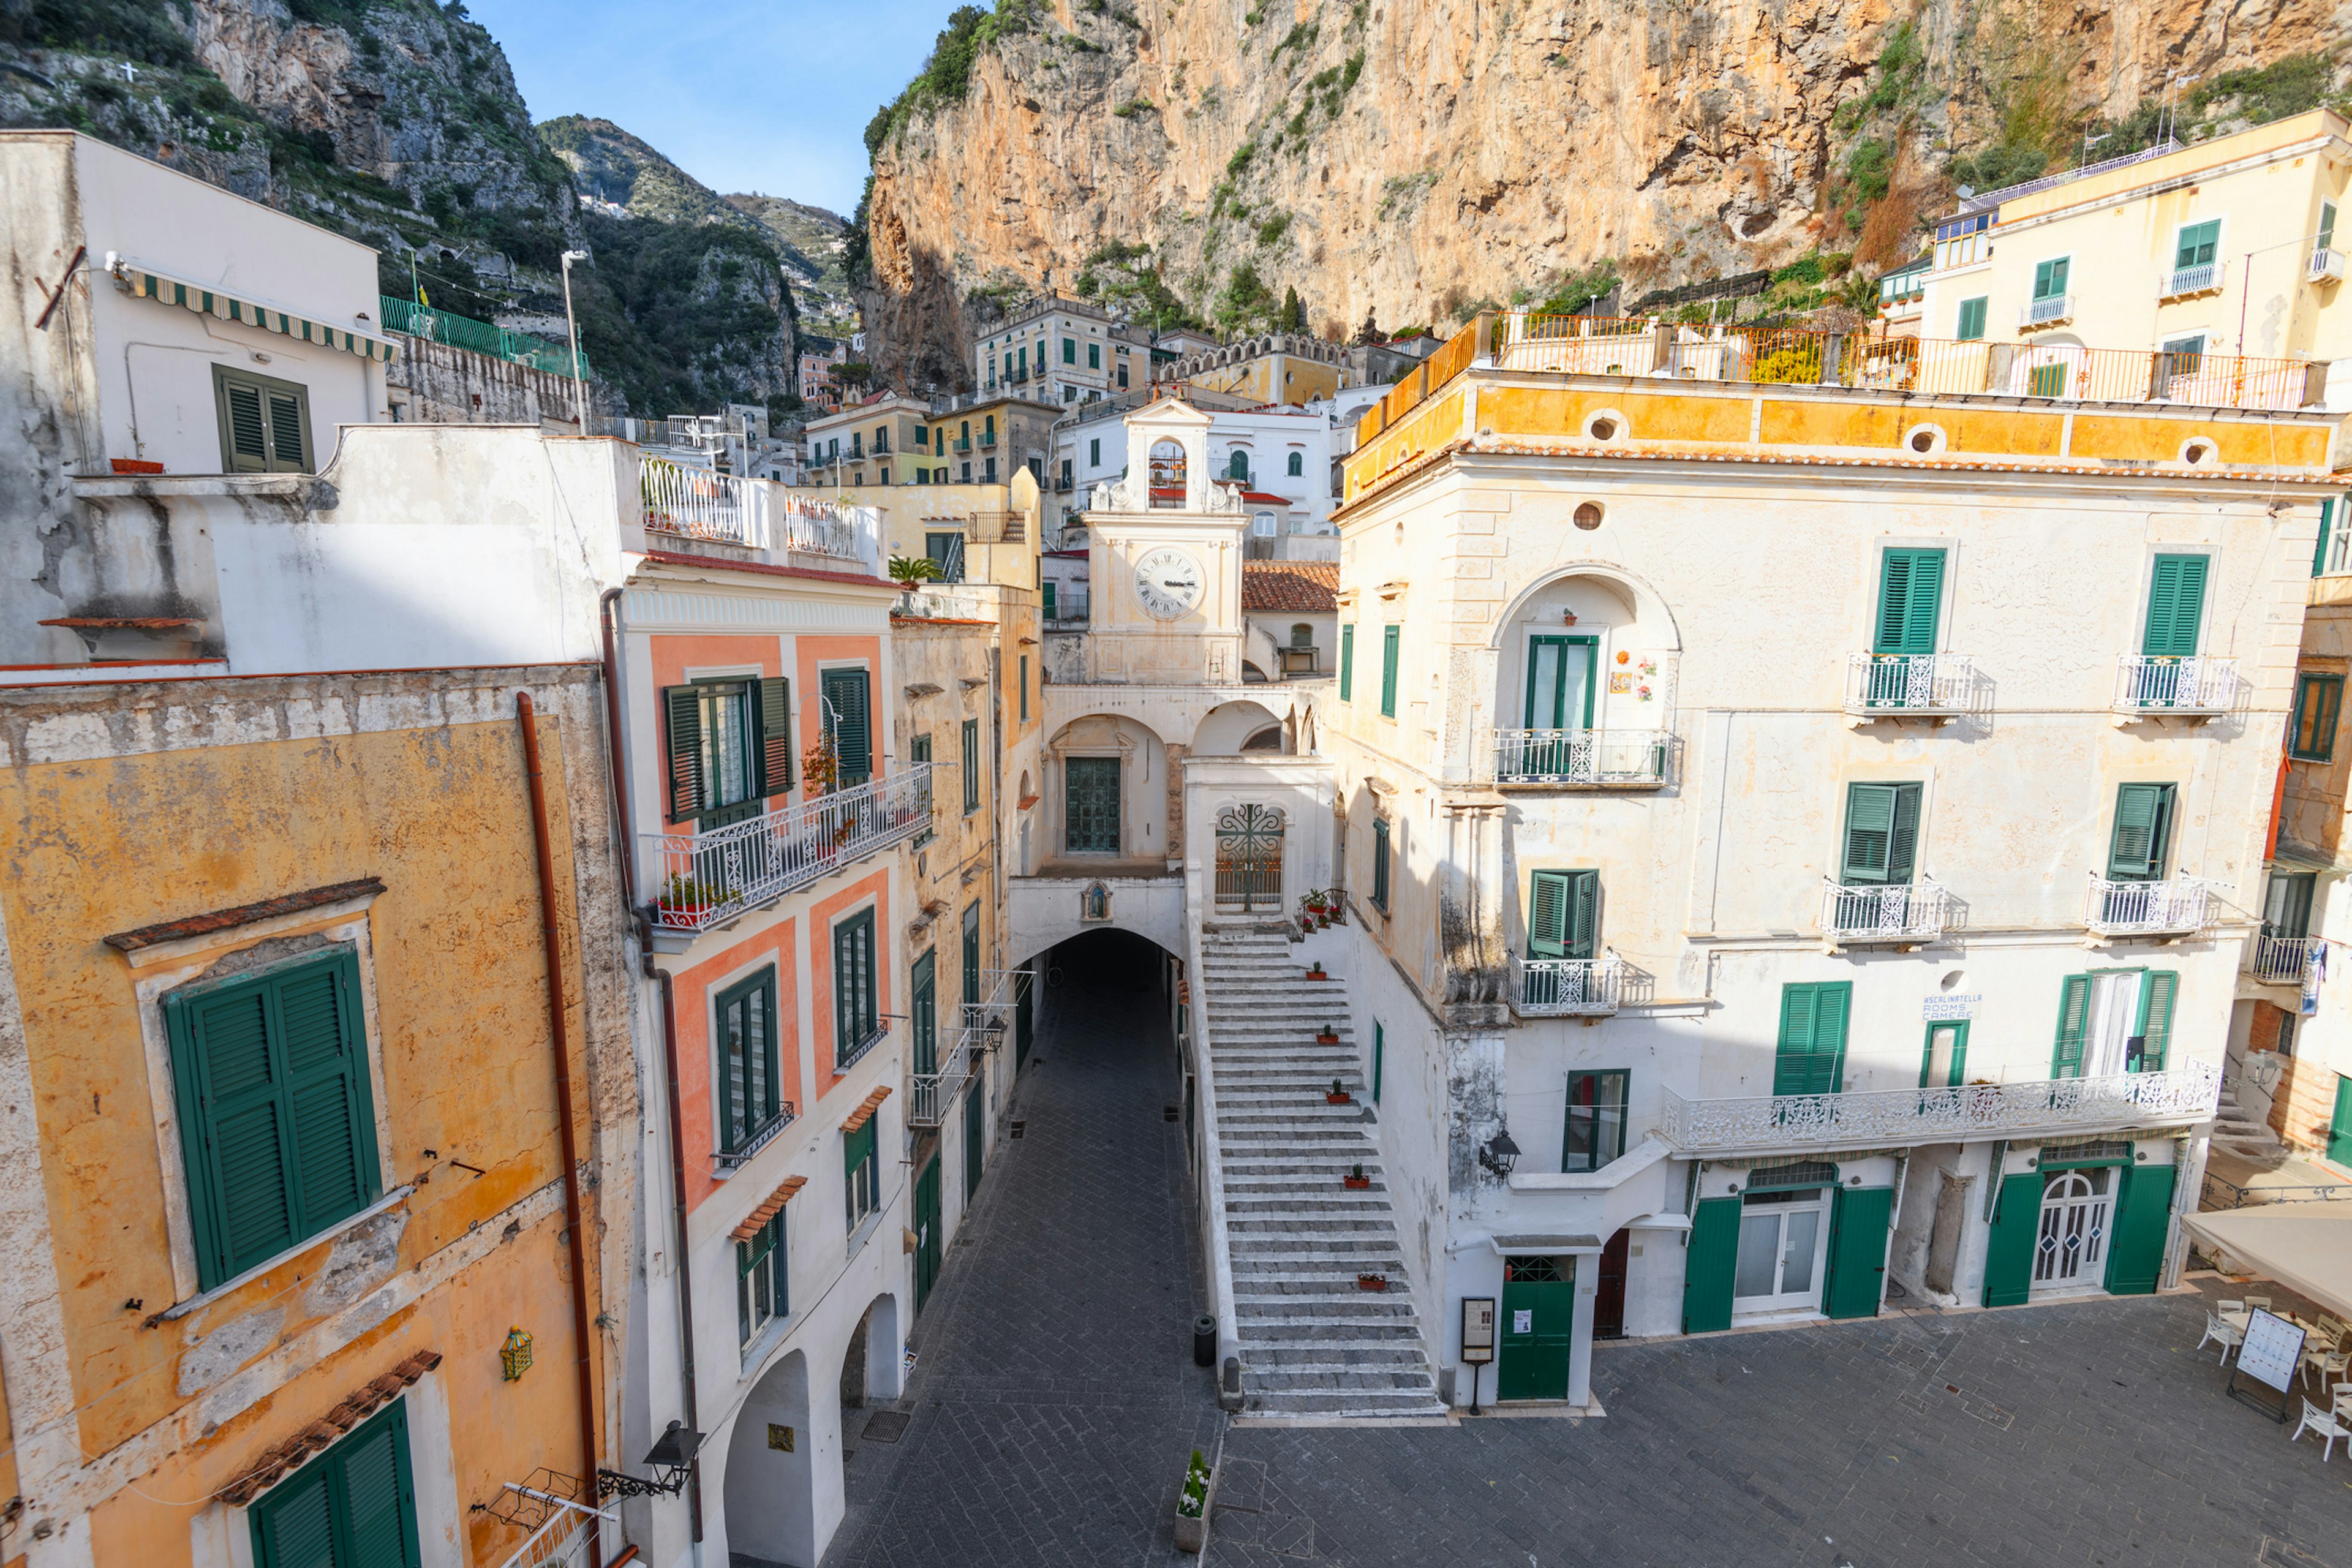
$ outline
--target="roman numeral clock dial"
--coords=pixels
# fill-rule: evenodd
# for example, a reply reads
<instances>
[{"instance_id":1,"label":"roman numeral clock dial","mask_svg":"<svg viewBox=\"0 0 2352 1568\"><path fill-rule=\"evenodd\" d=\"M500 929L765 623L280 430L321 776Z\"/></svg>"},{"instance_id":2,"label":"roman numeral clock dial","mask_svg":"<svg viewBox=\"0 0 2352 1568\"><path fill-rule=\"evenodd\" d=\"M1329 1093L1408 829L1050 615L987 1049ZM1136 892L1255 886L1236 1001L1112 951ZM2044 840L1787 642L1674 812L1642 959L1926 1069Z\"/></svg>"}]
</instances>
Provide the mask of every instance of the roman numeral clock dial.
<instances>
[{"instance_id":1,"label":"roman numeral clock dial","mask_svg":"<svg viewBox=\"0 0 2352 1568\"><path fill-rule=\"evenodd\" d=\"M1134 570L1137 597L1147 614L1160 620L1173 620L1194 609L1202 598L1204 578L1199 561L1188 552L1170 546L1150 550L1139 560Z\"/></svg>"}]
</instances>

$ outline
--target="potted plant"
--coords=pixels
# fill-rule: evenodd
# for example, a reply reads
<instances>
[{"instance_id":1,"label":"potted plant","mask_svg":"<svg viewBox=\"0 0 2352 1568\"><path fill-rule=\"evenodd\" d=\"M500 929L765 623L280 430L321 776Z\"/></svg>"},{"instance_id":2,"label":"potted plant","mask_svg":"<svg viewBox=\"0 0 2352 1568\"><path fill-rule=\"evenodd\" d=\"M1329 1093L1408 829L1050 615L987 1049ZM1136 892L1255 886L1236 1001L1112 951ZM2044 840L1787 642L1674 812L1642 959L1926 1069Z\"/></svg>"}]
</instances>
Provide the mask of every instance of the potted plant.
<instances>
[{"instance_id":1,"label":"potted plant","mask_svg":"<svg viewBox=\"0 0 2352 1568\"><path fill-rule=\"evenodd\" d=\"M804 794L811 798L835 792L838 784L838 755L834 736L828 731L804 752L802 761L802 784Z\"/></svg>"},{"instance_id":2,"label":"potted plant","mask_svg":"<svg viewBox=\"0 0 2352 1568\"><path fill-rule=\"evenodd\" d=\"M1305 980L1319 982L1328 980L1328 976L1318 960L1312 962L1305 974Z\"/></svg>"},{"instance_id":3,"label":"potted plant","mask_svg":"<svg viewBox=\"0 0 2352 1568\"><path fill-rule=\"evenodd\" d=\"M1315 1037L1316 1044L1326 1046L1337 1046L1339 1041L1339 1032L1336 1023L1328 1023L1318 1030Z\"/></svg>"},{"instance_id":4,"label":"potted plant","mask_svg":"<svg viewBox=\"0 0 2352 1568\"><path fill-rule=\"evenodd\" d=\"M1356 1279L1360 1289L1369 1291L1385 1291L1387 1288L1387 1280L1384 1273L1375 1272L1360 1272Z\"/></svg>"},{"instance_id":5,"label":"potted plant","mask_svg":"<svg viewBox=\"0 0 2352 1568\"><path fill-rule=\"evenodd\" d=\"M1341 1079L1335 1078L1332 1081L1330 1089L1326 1096L1328 1103L1333 1105L1343 1105L1350 1102L1350 1094L1343 1088Z\"/></svg>"},{"instance_id":6,"label":"potted plant","mask_svg":"<svg viewBox=\"0 0 2352 1568\"><path fill-rule=\"evenodd\" d=\"M1352 1165L1350 1173L1343 1177L1343 1186L1349 1190L1368 1190L1370 1183L1361 1163L1358 1163Z\"/></svg>"},{"instance_id":7,"label":"potted plant","mask_svg":"<svg viewBox=\"0 0 2352 1568\"><path fill-rule=\"evenodd\" d=\"M887 574L905 591L911 593L917 590L926 582L938 580L941 574L938 564L929 557L891 556L887 564Z\"/></svg>"},{"instance_id":8,"label":"potted plant","mask_svg":"<svg viewBox=\"0 0 2352 1568\"><path fill-rule=\"evenodd\" d=\"M1198 1448L1192 1450L1177 1505L1175 1532L1178 1548L1191 1553L1200 1553L1205 1547L1213 1479L1212 1470Z\"/></svg>"},{"instance_id":9,"label":"potted plant","mask_svg":"<svg viewBox=\"0 0 2352 1568\"><path fill-rule=\"evenodd\" d=\"M656 896L656 908L660 912L698 915L722 900L719 891L698 882L682 873L672 874Z\"/></svg>"}]
</instances>

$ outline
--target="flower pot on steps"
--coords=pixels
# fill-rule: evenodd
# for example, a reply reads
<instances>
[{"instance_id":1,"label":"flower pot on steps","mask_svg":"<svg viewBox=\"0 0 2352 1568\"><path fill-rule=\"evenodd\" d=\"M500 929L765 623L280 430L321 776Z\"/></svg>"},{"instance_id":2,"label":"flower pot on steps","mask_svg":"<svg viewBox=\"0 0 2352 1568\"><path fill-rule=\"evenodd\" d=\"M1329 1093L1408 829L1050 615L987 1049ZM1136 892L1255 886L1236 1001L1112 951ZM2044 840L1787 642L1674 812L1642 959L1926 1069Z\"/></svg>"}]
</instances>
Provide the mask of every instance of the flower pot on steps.
<instances>
[{"instance_id":1,"label":"flower pot on steps","mask_svg":"<svg viewBox=\"0 0 2352 1568\"><path fill-rule=\"evenodd\" d=\"M1360 1289L1369 1291L1385 1291L1388 1284L1385 1275L1381 1273L1360 1273L1356 1279Z\"/></svg>"},{"instance_id":2,"label":"flower pot on steps","mask_svg":"<svg viewBox=\"0 0 2352 1568\"><path fill-rule=\"evenodd\" d=\"M1315 1037L1316 1043L1324 1046L1337 1046L1339 1042L1339 1038L1336 1031L1323 1031L1318 1033Z\"/></svg>"},{"instance_id":3,"label":"flower pot on steps","mask_svg":"<svg viewBox=\"0 0 2352 1568\"><path fill-rule=\"evenodd\" d=\"M1353 1191L1369 1190L1371 1184L1368 1177L1359 1175L1342 1177L1343 1188Z\"/></svg>"}]
</instances>

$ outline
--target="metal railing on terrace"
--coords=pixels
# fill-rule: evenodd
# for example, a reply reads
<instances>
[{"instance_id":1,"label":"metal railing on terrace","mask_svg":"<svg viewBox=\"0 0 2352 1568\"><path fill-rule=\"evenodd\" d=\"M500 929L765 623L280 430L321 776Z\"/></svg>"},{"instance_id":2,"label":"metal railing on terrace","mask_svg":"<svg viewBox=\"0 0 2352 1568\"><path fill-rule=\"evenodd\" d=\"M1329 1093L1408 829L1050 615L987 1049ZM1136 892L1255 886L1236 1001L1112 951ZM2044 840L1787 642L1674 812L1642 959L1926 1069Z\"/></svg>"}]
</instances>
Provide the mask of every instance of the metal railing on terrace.
<instances>
[{"instance_id":1,"label":"metal railing on terrace","mask_svg":"<svg viewBox=\"0 0 2352 1568\"><path fill-rule=\"evenodd\" d=\"M1843 707L1848 713L1889 717L1957 712L1966 708L1974 676L1971 656L1949 654L1879 655L1850 654Z\"/></svg>"},{"instance_id":2,"label":"metal railing on terrace","mask_svg":"<svg viewBox=\"0 0 2352 1568\"><path fill-rule=\"evenodd\" d=\"M2094 873L2089 876L2084 911L2084 925L2095 933L2104 935L2139 935L2189 934L2201 930L2206 921L2209 889L2199 879L2181 877L2161 881L2111 880Z\"/></svg>"},{"instance_id":3,"label":"metal railing on terrace","mask_svg":"<svg viewBox=\"0 0 2352 1568\"><path fill-rule=\"evenodd\" d=\"M871 509L846 506L825 499L797 494L770 482L688 467L646 454L640 458L640 490L647 531L761 550L783 550L831 557L843 563L871 564L871 544L879 529Z\"/></svg>"},{"instance_id":4,"label":"metal railing on terrace","mask_svg":"<svg viewBox=\"0 0 2352 1568\"><path fill-rule=\"evenodd\" d=\"M1668 731L1503 729L1496 731L1496 779L1499 784L1639 788L1663 785L1667 780L1672 738Z\"/></svg>"},{"instance_id":5,"label":"metal railing on terrace","mask_svg":"<svg viewBox=\"0 0 2352 1568\"><path fill-rule=\"evenodd\" d=\"M2214 715L2232 710L2242 694L2242 683L2232 660L2200 657L2179 658L2121 656L2113 703L2118 712L2147 715Z\"/></svg>"},{"instance_id":6,"label":"metal railing on terrace","mask_svg":"<svg viewBox=\"0 0 2352 1568\"><path fill-rule=\"evenodd\" d=\"M1964 342L1785 327L1704 326L1659 318L1585 317L1511 310L1485 313L1442 347L1359 419L1357 446L1365 446L1484 354L1500 370L1643 377L1738 384L1813 384L1917 395L1985 395L2065 401L2098 401L2290 410L2323 402L2325 366L2300 360L2221 355L2201 350L2139 351L2093 349L2066 343ZM2042 302L2042 324L2072 313L2070 298Z\"/></svg>"},{"instance_id":7,"label":"metal railing on terrace","mask_svg":"<svg viewBox=\"0 0 2352 1568\"><path fill-rule=\"evenodd\" d=\"M1926 879L1908 884L1853 886L1825 879L1819 921L1822 933L1843 943L1884 943L1921 944L1939 940L1944 931L1952 900L1947 888Z\"/></svg>"},{"instance_id":8,"label":"metal railing on terrace","mask_svg":"<svg viewBox=\"0 0 2352 1568\"><path fill-rule=\"evenodd\" d=\"M471 351L563 376L575 374L571 351L534 336L398 298L379 296L380 318L386 330ZM584 352L579 357L577 374L585 379L594 375Z\"/></svg>"},{"instance_id":9,"label":"metal railing on terrace","mask_svg":"<svg viewBox=\"0 0 2352 1568\"><path fill-rule=\"evenodd\" d=\"M2277 935L2263 932L2252 937L2247 943L2242 971L2259 983L2279 984L2301 984L2321 944L2321 938Z\"/></svg>"},{"instance_id":10,"label":"metal railing on terrace","mask_svg":"<svg viewBox=\"0 0 2352 1568\"><path fill-rule=\"evenodd\" d=\"M1614 952L1594 959L1546 959L1511 956L1511 1008L1521 1016L1564 1016L1609 1015L1618 1011L1624 973L1623 962Z\"/></svg>"},{"instance_id":11,"label":"metal railing on terrace","mask_svg":"<svg viewBox=\"0 0 2352 1568\"><path fill-rule=\"evenodd\" d=\"M984 993L980 1001L956 1005L957 1022L940 1046L937 1072L910 1072L908 1079L909 1126L940 1126L963 1085L980 1070L985 1053L1002 1044L1015 1026L1015 1016L1030 977L1024 970L982 970L979 974Z\"/></svg>"},{"instance_id":12,"label":"metal railing on terrace","mask_svg":"<svg viewBox=\"0 0 2352 1568\"><path fill-rule=\"evenodd\" d=\"M657 859L653 921L664 929L699 931L730 923L744 913L915 835L932 821L931 765L916 763L881 779L713 829L688 834L643 834Z\"/></svg>"}]
</instances>

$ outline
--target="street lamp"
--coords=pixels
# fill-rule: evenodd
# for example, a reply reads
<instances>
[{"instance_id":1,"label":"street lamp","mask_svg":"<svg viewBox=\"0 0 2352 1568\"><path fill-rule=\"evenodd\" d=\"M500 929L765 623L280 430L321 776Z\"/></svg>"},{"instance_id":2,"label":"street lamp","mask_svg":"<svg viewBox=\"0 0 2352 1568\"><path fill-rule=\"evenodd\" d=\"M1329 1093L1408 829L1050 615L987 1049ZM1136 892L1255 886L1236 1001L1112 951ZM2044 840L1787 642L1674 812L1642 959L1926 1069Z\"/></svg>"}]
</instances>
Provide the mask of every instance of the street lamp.
<instances>
[{"instance_id":1,"label":"street lamp","mask_svg":"<svg viewBox=\"0 0 2352 1568\"><path fill-rule=\"evenodd\" d=\"M1521 1151L1508 1134L1507 1128L1499 1128L1494 1137L1477 1151L1481 1165L1500 1178L1507 1179Z\"/></svg>"},{"instance_id":2,"label":"street lamp","mask_svg":"<svg viewBox=\"0 0 2352 1568\"><path fill-rule=\"evenodd\" d=\"M562 268L571 352L573 365L577 417L583 438L591 434L587 420L588 406L586 398L575 314L573 310L571 274L573 261L589 261L593 259L589 252L579 250L565 250L562 256Z\"/></svg>"}]
</instances>

